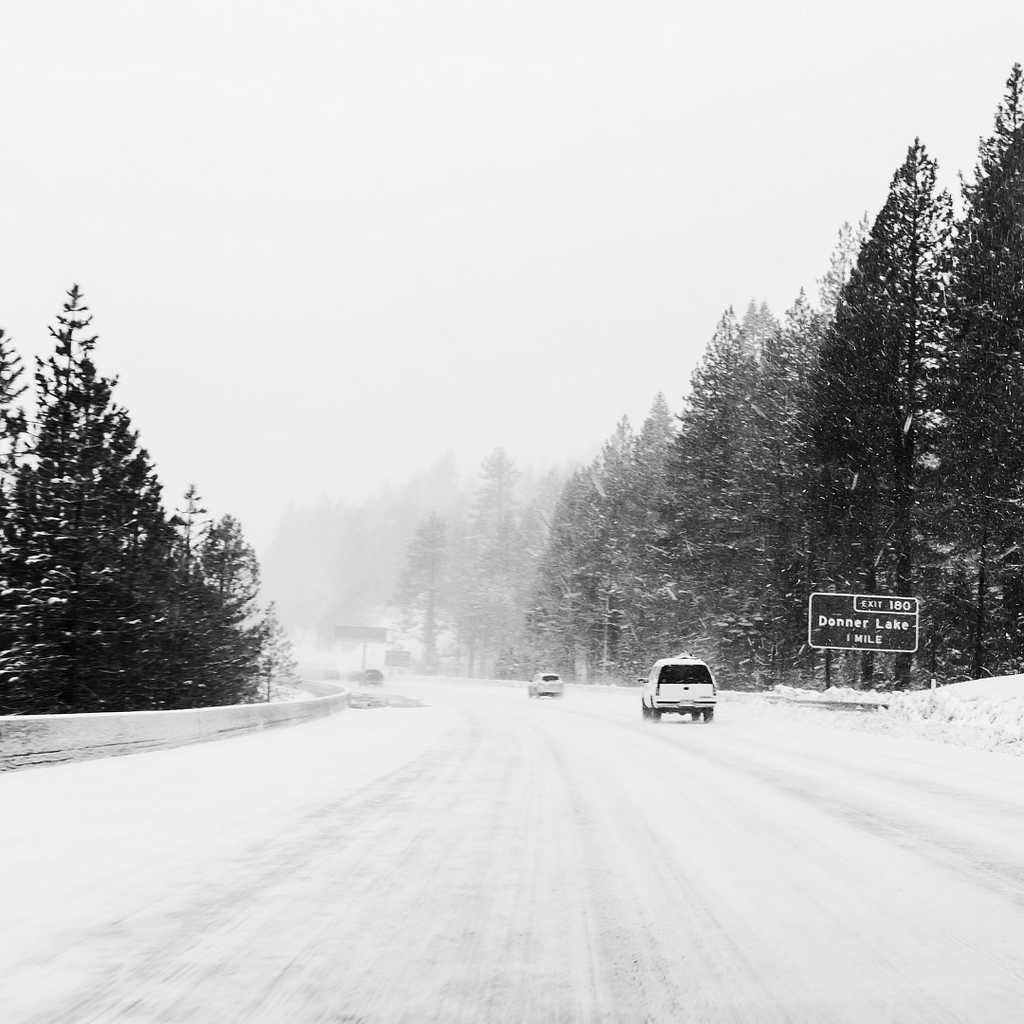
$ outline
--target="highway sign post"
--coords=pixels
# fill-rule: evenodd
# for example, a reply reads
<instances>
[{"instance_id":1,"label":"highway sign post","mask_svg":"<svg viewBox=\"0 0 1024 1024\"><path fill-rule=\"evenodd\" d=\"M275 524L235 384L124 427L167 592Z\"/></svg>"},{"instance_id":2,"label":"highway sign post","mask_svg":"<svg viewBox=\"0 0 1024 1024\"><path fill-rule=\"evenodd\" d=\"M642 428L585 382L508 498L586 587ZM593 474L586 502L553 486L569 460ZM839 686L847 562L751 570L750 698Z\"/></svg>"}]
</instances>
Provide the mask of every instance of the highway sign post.
<instances>
[{"instance_id":1,"label":"highway sign post","mask_svg":"<svg viewBox=\"0 0 1024 1024\"><path fill-rule=\"evenodd\" d=\"M335 638L344 642L353 642L362 644L361 670L365 678L366 662L366 643L387 643L387 629L383 627L345 626L336 626Z\"/></svg>"},{"instance_id":2,"label":"highway sign post","mask_svg":"<svg viewBox=\"0 0 1024 1024\"><path fill-rule=\"evenodd\" d=\"M919 603L917 598L899 596L821 593L810 594L808 622L808 641L811 647L826 650L862 650L896 653L912 653L918 649Z\"/></svg>"}]
</instances>

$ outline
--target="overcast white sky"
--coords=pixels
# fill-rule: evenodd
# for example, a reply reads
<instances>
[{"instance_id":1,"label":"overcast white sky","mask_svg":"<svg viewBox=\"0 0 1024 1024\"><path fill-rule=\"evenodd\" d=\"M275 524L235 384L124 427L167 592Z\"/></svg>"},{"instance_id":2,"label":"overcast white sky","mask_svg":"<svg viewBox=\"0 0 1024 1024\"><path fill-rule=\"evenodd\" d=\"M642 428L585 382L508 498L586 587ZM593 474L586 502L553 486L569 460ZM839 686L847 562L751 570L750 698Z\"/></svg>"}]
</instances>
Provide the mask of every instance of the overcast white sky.
<instances>
[{"instance_id":1,"label":"overcast white sky","mask_svg":"<svg viewBox=\"0 0 1024 1024\"><path fill-rule=\"evenodd\" d=\"M823 273L841 222L878 212L892 174L917 134L939 161L947 183L971 169L1014 60L1024 60L1024 5L1017 0L881 2L570 0L174 0L34 0L3 4L0 25L0 322L25 356L48 348L46 329L72 281L81 284L94 311L100 369L121 376L119 392L156 463L170 503L193 481L212 512L237 514L257 547L264 547L288 501L312 505L321 495L357 501L388 480L399 483L452 449L467 474L497 444L536 469L592 454L624 412L638 422L659 389L677 409L691 371L724 308L763 299L779 314Z\"/></svg>"}]
</instances>

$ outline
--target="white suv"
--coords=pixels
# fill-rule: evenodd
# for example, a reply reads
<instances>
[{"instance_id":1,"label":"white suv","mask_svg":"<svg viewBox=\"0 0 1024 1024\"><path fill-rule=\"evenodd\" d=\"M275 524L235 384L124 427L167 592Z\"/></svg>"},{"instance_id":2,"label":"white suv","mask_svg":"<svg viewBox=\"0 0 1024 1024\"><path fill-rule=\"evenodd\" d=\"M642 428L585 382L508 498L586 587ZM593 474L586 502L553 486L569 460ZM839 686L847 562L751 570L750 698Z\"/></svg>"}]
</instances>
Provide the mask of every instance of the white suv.
<instances>
[{"instance_id":1,"label":"white suv","mask_svg":"<svg viewBox=\"0 0 1024 1024\"><path fill-rule=\"evenodd\" d=\"M528 697L534 697L547 696L564 697L564 683L559 675L548 672L539 672L534 675L528 685Z\"/></svg>"},{"instance_id":2,"label":"white suv","mask_svg":"<svg viewBox=\"0 0 1024 1024\"><path fill-rule=\"evenodd\" d=\"M647 677L641 677L639 681L643 684L642 699L643 718L655 721L660 720L662 713L690 714L695 721L703 717L704 724L713 721L717 690L714 677L706 663L685 653L676 657L662 659L656 662Z\"/></svg>"}]
</instances>

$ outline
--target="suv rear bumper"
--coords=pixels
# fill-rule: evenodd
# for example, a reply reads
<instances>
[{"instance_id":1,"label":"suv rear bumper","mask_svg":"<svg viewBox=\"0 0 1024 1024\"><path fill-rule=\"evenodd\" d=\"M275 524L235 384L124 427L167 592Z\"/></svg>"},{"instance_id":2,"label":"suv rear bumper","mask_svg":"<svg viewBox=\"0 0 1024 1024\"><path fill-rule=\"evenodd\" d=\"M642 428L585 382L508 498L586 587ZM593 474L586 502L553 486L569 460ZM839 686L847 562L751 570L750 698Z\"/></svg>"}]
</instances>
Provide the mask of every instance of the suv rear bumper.
<instances>
[{"instance_id":1,"label":"suv rear bumper","mask_svg":"<svg viewBox=\"0 0 1024 1024\"><path fill-rule=\"evenodd\" d=\"M698 703L662 703L656 702L651 706L652 710L659 711L663 713L672 713L691 714L708 710L713 710L717 704L713 701Z\"/></svg>"}]
</instances>

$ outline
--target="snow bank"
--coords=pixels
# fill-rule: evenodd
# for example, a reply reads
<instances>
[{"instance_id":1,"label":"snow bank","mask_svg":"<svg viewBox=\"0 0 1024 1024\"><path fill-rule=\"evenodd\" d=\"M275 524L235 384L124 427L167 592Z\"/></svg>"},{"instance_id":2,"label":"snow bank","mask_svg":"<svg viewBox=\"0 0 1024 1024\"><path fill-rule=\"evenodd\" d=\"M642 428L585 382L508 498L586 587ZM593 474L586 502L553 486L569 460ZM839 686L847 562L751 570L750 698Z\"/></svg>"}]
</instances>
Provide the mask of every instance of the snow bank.
<instances>
[{"instance_id":1,"label":"snow bank","mask_svg":"<svg viewBox=\"0 0 1024 1024\"><path fill-rule=\"evenodd\" d=\"M1024 698L1024 674L969 680L944 686L932 692L961 698L982 697L991 699Z\"/></svg>"},{"instance_id":2,"label":"snow bank","mask_svg":"<svg viewBox=\"0 0 1024 1024\"><path fill-rule=\"evenodd\" d=\"M998 749L1024 754L1024 676L1017 675L967 681L924 691L892 694L889 698L889 717L909 723L928 723L939 738L985 749Z\"/></svg>"},{"instance_id":3,"label":"snow bank","mask_svg":"<svg viewBox=\"0 0 1024 1024\"><path fill-rule=\"evenodd\" d=\"M237 705L185 710L60 715L0 716L0 770L123 754L152 749L173 747L317 719L343 710L348 706L349 692L340 687L332 687L328 694L294 701Z\"/></svg>"},{"instance_id":4,"label":"snow bank","mask_svg":"<svg viewBox=\"0 0 1024 1024\"><path fill-rule=\"evenodd\" d=\"M751 698L775 704L780 709L796 703L812 710L815 704L841 704L858 705L866 710L874 704L878 714L833 717L834 724L840 727L899 736L910 736L979 749L1024 754L1024 674L966 681L929 690L908 692L864 691L842 688L815 691L783 686ZM822 712L808 710L808 715ZM785 713L795 714L795 708Z\"/></svg>"}]
</instances>

